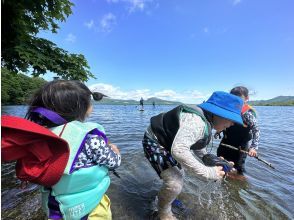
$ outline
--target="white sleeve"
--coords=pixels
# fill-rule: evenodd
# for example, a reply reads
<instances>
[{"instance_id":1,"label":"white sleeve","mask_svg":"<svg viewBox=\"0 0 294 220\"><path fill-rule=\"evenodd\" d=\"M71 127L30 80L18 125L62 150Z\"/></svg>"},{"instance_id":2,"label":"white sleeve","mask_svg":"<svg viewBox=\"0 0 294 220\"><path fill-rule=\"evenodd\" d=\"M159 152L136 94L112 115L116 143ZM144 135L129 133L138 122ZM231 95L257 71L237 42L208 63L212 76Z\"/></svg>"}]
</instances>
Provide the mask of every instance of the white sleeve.
<instances>
[{"instance_id":1,"label":"white sleeve","mask_svg":"<svg viewBox=\"0 0 294 220\"><path fill-rule=\"evenodd\" d=\"M183 167L199 177L206 180L211 179L221 179L217 175L216 171L214 167L208 167L194 157L190 148L194 143L203 138L204 135L205 123L200 117L194 114L190 113L182 113L180 120L180 127L174 139L171 150L172 155ZM205 149L201 151L195 152L197 154L203 156L203 153L205 153Z\"/></svg>"},{"instance_id":2,"label":"white sleeve","mask_svg":"<svg viewBox=\"0 0 294 220\"><path fill-rule=\"evenodd\" d=\"M206 148L202 148L204 149L196 150L192 150L194 154L198 157L202 159L202 158L206 153L207 155L207 151Z\"/></svg>"}]
</instances>

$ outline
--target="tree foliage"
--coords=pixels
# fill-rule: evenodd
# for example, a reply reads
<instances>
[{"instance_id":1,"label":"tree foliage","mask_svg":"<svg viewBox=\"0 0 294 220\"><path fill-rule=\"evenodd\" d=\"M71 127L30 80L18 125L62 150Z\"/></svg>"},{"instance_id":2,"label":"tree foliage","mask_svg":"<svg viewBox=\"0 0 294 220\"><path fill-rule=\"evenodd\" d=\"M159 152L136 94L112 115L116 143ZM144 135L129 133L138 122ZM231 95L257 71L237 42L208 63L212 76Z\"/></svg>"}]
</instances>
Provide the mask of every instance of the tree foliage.
<instances>
[{"instance_id":1,"label":"tree foliage","mask_svg":"<svg viewBox=\"0 0 294 220\"><path fill-rule=\"evenodd\" d=\"M12 73L8 70L5 68L1 68L1 100L2 104L6 105L9 104L25 104L30 95L34 93L34 91L38 89L47 82L43 79L39 77L29 77L23 74L16 74Z\"/></svg>"},{"instance_id":2,"label":"tree foliage","mask_svg":"<svg viewBox=\"0 0 294 220\"><path fill-rule=\"evenodd\" d=\"M2 39L1 37L2 49L1 65L11 71L16 72L27 72L33 69L33 76L37 76L44 74L48 71L53 72L62 78L67 79L73 79L85 81L94 75L90 72L88 64L84 56L80 54L72 54L58 47L57 45L50 41L36 36L41 30L48 30L53 33L57 33L58 25L59 22L64 22L72 12L71 7L74 5L68 0L9 0L5 0L1 2L1 10L2 16L1 23Z\"/></svg>"}]
</instances>

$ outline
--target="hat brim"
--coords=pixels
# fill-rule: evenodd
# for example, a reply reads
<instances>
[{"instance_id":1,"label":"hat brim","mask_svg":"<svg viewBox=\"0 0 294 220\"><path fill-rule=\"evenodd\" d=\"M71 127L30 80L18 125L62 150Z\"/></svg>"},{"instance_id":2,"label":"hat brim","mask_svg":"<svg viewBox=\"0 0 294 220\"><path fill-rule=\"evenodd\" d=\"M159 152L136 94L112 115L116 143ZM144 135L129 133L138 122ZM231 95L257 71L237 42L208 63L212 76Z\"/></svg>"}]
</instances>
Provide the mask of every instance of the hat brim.
<instances>
[{"instance_id":1,"label":"hat brim","mask_svg":"<svg viewBox=\"0 0 294 220\"><path fill-rule=\"evenodd\" d=\"M234 122L238 124L243 125L243 121L241 115L241 113L239 114L236 113L222 108L214 104L212 104L208 102L205 102L199 105L198 106L203 109L214 114L218 116Z\"/></svg>"}]
</instances>

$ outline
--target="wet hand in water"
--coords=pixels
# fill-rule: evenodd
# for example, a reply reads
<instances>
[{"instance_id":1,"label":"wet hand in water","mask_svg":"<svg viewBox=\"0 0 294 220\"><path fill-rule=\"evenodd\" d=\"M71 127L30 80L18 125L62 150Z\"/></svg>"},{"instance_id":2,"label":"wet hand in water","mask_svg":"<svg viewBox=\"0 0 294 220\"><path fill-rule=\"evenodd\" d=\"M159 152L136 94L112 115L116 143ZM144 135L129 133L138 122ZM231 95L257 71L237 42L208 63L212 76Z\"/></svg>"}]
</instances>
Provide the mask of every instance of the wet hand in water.
<instances>
[{"instance_id":1,"label":"wet hand in water","mask_svg":"<svg viewBox=\"0 0 294 220\"><path fill-rule=\"evenodd\" d=\"M109 145L113 151L117 154L120 154L120 152L118 148L115 144L109 143Z\"/></svg>"},{"instance_id":2,"label":"wet hand in water","mask_svg":"<svg viewBox=\"0 0 294 220\"><path fill-rule=\"evenodd\" d=\"M249 153L248 151L248 155L252 157L256 157L257 156L257 152L254 148L250 148Z\"/></svg>"},{"instance_id":3,"label":"wet hand in water","mask_svg":"<svg viewBox=\"0 0 294 220\"><path fill-rule=\"evenodd\" d=\"M216 171L216 172L218 176L223 178L225 177L227 173L223 170L223 166L217 166L215 167ZM234 166L234 162L230 161L227 162L233 167ZM235 168L232 168L229 172L235 171ZM224 158L222 157L218 157L220 158L224 160Z\"/></svg>"},{"instance_id":4,"label":"wet hand in water","mask_svg":"<svg viewBox=\"0 0 294 220\"><path fill-rule=\"evenodd\" d=\"M226 161L232 166L234 166L234 162L230 161ZM223 159L224 160L225 160L224 157L220 156L219 158ZM233 167L233 169L234 169L234 168Z\"/></svg>"},{"instance_id":5,"label":"wet hand in water","mask_svg":"<svg viewBox=\"0 0 294 220\"><path fill-rule=\"evenodd\" d=\"M227 174L223 171L223 167L221 166L215 166L215 171L216 169L217 176L222 178Z\"/></svg>"}]
</instances>

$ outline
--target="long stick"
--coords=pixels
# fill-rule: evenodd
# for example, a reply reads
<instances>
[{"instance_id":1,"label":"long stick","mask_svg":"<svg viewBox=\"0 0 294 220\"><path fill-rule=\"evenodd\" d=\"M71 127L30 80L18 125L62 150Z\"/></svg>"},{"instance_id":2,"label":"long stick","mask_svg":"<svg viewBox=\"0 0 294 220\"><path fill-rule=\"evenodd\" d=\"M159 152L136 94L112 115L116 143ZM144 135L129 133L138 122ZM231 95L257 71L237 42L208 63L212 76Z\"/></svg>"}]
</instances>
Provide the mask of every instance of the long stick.
<instances>
[{"instance_id":1,"label":"long stick","mask_svg":"<svg viewBox=\"0 0 294 220\"><path fill-rule=\"evenodd\" d=\"M248 152L243 150L239 149L236 147L229 145L221 143L221 145L225 146L231 149L235 150L248 154ZM275 169L272 165L272 164L262 159L261 159L257 156L253 157L260 161L264 163L273 169Z\"/></svg>"}]
</instances>

